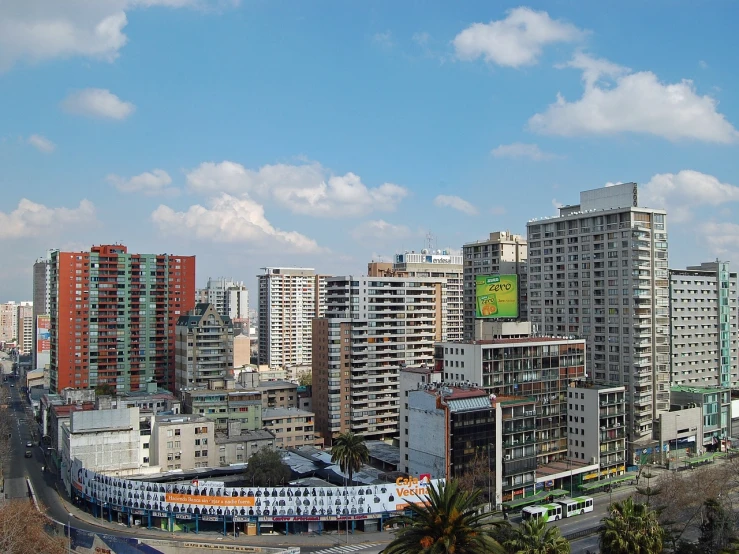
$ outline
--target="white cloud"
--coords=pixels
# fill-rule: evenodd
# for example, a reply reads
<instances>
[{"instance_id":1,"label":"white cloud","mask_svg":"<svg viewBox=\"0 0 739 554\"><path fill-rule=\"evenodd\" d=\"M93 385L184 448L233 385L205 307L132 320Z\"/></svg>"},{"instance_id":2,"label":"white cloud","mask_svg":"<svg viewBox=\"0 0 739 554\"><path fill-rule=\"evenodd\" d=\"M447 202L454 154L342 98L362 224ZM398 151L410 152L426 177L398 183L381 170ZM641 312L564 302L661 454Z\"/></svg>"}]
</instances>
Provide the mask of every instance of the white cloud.
<instances>
[{"instance_id":1,"label":"white cloud","mask_svg":"<svg viewBox=\"0 0 739 554\"><path fill-rule=\"evenodd\" d=\"M713 255L724 259L731 258L735 260L739 257L739 224L727 222L711 222L700 225L699 229L702 234L709 249Z\"/></svg>"},{"instance_id":2,"label":"white cloud","mask_svg":"<svg viewBox=\"0 0 739 554\"><path fill-rule=\"evenodd\" d=\"M205 162L187 174L188 187L192 192L209 193L225 192L237 194L246 192L264 199L271 199L295 213L320 217L348 217L367 214L374 211L393 211L408 194L406 188L387 182L377 187L370 188L363 184L359 176L349 172L342 176L333 175L318 163L295 165L280 164L263 166L257 170L251 170L235 162L225 161L220 163Z\"/></svg>"},{"instance_id":3,"label":"white cloud","mask_svg":"<svg viewBox=\"0 0 739 554\"><path fill-rule=\"evenodd\" d=\"M692 81L688 80L670 84L661 83L654 73L646 71L633 73L629 69L601 59L594 59L580 52L566 65L583 71L584 91L582 98L573 102L568 102L559 94L555 103L550 105L546 111L532 116L529 121L529 128L539 133L562 136L607 135L628 132L656 135L672 141L687 139L718 143L731 143L739 139L739 133L717 109L717 103L711 96L698 96Z\"/></svg>"},{"instance_id":4,"label":"white cloud","mask_svg":"<svg viewBox=\"0 0 739 554\"><path fill-rule=\"evenodd\" d=\"M6 71L21 61L35 63L61 58L82 57L110 62L116 59L128 40L124 30L128 22L127 12L133 9L142 9L158 6L173 8L190 7L207 9L235 4L236 0L12 0L0 1L0 72Z\"/></svg>"},{"instance_id":5,"label":"white cloud","mask_svg":"<svg viewBox=\"0 0 739 554\"><path fill-rule=\"evenodd\" d=\"M417 32L412 35L413 41L420 46L427 46L430 39L430 34L427 32Z\"/></svg>"},{"instance_id":6,"label":"white cloud","mask_svg":"<svg viewBox=\"0 0 739 554\"><path fill-rule=\"evenodd\" d=\"M699 60L699 67L702 69L707 69L709 66L707 62L703 60Z\"/></svg>"},{"instance_id":7,"label":"white cloud","mask_svg":"<svg viewBox=\"0 0 739 554\"><path fill-rule=\"evenodd\" d=\"M438 195L434 200L434 205L438 207L448 207L470 215L478 215L478 210L474 205L458 196L450 195Z\"/></svg>"},{"instance_id":8,"label":"white cloud","mask_svg":"<svg viewBox=\"0 0 739 554\"><path fill-rule=\"evenodd\" d=\"M119 120L125 119L135 112L135 107L132 103L123 101L117 96L106 89L89 88L73 92L64 99L61 104L62 108L67 112L72 114L98 118L105 118Z\"/></svg>"},{"instance_id":9,"label":"white cloud","mask_svg":"<svg viewBox=\"0 0 739 554\"><path fill-rule=\"evenodd\" d=\"M481 56L488 62L502 66L517 67L536 64L542 52L543 47L554 43L578 41L585 33L572 24L550 18L547 12L533 10L523 6L509 11L506 18L486 24L480 23L473 24L457 35L453 41L457 57L463 60L474 60Z\"/></svg>"},{"instance_id":10,"label":"white cloud","mask_svg":"<svg viewBox=\"0 0 739 554\"><path fill-rule=\"evenodd\" d=\"M193 205L185 212L177 212L165 205L160 205L152 214L152 219L164 234L179 235L187 234L202 240L225 243L237 243L265 248L274 247L293 252L308 253L317 253L323 251L314 240L296 232L281 231L272 226L265 216L263 207L246 196L239 198L224 193L212 199L207 207L200 205Z\"/></svg>"},{"instance_id":11,"label":"white cloud","mask_svg":"<svg viewBox=\"0 0 739 554\"><path fill-rule=\"evenodd\" d=\"M507 212L506 208L503 206L494 206L490 209L490 213L493 215L498 215L498 216L506 214Z\"/></svg>"},{"instance_id":12,"label":"white cloud","mask_svg":"<svg viewBox=\"0 0 739 554\"><path fill-rule=\"evenodd\" d=\"M551 153L542 151L537 144L511 143L513 144L501 145L492 150L491 153L494 157L498 158L529 159L533 161L543 161L555 159L559 156Z\"/></svg>"},{"instance_id":13,"label":"white cloud","mask_svg":"<svg viewBox=\"0 0 739 554\"><path fill-rule=\"evenodd\" d=\"M551 201L551 203L554 209L558 211L560 208L564 207L565 204L562 203L555 198L554 197Z\"/></svg>"},{"instance_id":14,"label":"white cloud","mask_svg":"<svg viewBox=\"0 0 739 554\"><path fill-rule=\"evenodd\" d=\"M165 171L161 169L155 169L150 172L144 172L129 179L113 174L107 176L106 180L120 191L127 193L142 193L148 196L166 194L170 195L179 193L178 189L169 186L172 182L170 175Z\"/></svg>"},{"instance_id":15,"label":"white cloud","mask_svg":"<svg viewBox=\"0 0 739 554\"><path fill-rule=\"evenodd\" d=\"M372 38L373 42L380 47L384 49L391 49L394 45L391 31L387 30L389 31L379 32L374 34Z\"/></svg>"},{"instance_id":16,"label":"white cloud","mask_svg":"<svg viewBox=\"0 0 739 554\"><path fill-rule=\"evenodd\" d=\"M668 173L654 175L639 191L639 204L657 209L666 209L670 220L674 222L689 221L693 216L693 209L701 205L718 206L728 202L734 202L739 201L739 187L729 184L720 182L716 177L693 170L682 170L676 174Z\"/></svg>"},{"instance_id":17,"label":"white cloud","mask_svg":"<svg viewBox=\"0 0 739 554\"><path fill-rule=\"evenodd\" d=\"M391 224L381 219L379 220L372 220L363 222L353 229L351 233L353 238L357 240L387 241L389 240L394 241L409 237L412 233L411 229L404 225L399 225Z\"/></svg>"},{"instance_id":18,"label":"white cloud","mask_svg":"<svg viewBox=\"0 0 739 554\"><path fill-rule=\"evenodd\" d=\"M94 205L88 200L82 200L77 208L51 208L24 198L19 201L18 207L9 213L0 212L0 239L17 239L44 235L57 236L62 228L69 226L85 226L96 222L95 209Z\"/></svg>"},{"instance_id":19,"label":"white cloud","mask_svg":"<svg viewBox=\"0 0 739 554\"><path fill-rule=\"evenodd\" d=\"M42 152L47 153L51 153L56 149L56 145L52 141L41 135L33 134L27 138L27 143Z\"/></svg>"},{"instance_id":20,"label":"white cloud","mask_svg":"<svg viewBox=\"0 0 739 554\"><path fill-rule=\"evenodd\" d=\"M619 181L615 182L611 182L609 181L603 186L606 188L623 184L623 182Z\"/></svg>"}]
</instances>

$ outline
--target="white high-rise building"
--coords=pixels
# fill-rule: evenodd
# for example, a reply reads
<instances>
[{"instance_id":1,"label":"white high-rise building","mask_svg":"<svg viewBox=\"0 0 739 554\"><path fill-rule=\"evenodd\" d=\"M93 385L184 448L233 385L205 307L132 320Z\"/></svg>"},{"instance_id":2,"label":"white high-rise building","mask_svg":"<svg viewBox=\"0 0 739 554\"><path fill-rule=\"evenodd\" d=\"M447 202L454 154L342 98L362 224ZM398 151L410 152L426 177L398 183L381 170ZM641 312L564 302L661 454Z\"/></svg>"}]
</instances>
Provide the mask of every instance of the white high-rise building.
<instances>
[{"instance_id":1,"label":"white high-rise building","mask_svg":"<svg viewBox=\"0 0 739 554\"><path fill-rule=\"evenodd\" d=\"M737 324L737 272L729 272L729 263L717 261L689 267L684 270L670 269L670 308L671 330L671 381L673 386L737 388L739 384L738 352L739 340Z\"/></svg>"},{"instance_id":2,"label":"white high-rise building","mask_svg":"<svg viewBox=\"0 0 739 554\"><path fill-rule=\"evenodd\" d=\"M446 282L446 333L448 341L461 341L463 337L463 277L462 254L454 254L448 250L439 250L423 249L418 252L408 251L396 255L393 266L393 270L398 276L443 278Z\"/></svg>"},{"instance_id":3,"label":"white high-rise building","mask_svg":"<svg viewBox=\"0 0 739 554\"><path fill-rule=\"evenodd\" d=\"M310 366L312 359L311 351L312 343L311 331L313 318L321 316L324 310L325 286L326 275L317 275L313 268L291 268L269 267L263 269L265 273L258 275L259 297L258 324L259 350L258 356L259 364L265 364L275 368L285 368L295 366Z\"/></svg>"},{"instance_id":4,"label":"white high-rise building","mask_svg":"<svg viewBox=\"0 0 739 554\"><path fill-rule=\"evenodd\" d=\"M327 281L327 301L325 317L314 320L313 405L316 415L316 427L327 442L340 432L352 431L367 438L386 440L398 437L399 397L399 374L402 367L432 366L434 357L434 343L446 339L446 278L362 276L330 277Z\"/></svg>"},{"instance_id":5,"label":"white high-rise building","mask_svg":"<svg viewBox=\"0 0 739 554\"><path fill-rule=\"evenodd\" d=\"M666 211L639 206L637 184L628 183L580 193L580 204L559 208L559 216L530 220L527 225L529 253L528 266L528 282L529 318L539 332L548 335L579 336L587 339L587 364L595 383L625 386L628 430L631 441L650 437L654 420L670 407L670 344L668 251Z\"/></svg>"},{"instance_id":6,"label":"white high-rise building","mask_svg":"<svg viewBox=\"0 0 739 554\"><path fill-rule=\"evenodd\" d=\"M476 294L476 277L491 275L518 275L518 306L519 310L518 319L527 320L527 279L526 275L527 255L527 242L522 236L513 234L508 231L491 232L487 240L477 241L463 245L464 281L463 340L475 340Z\"/></svg>"},{"instance_id":7,"label":"white high-rise building","mask_svg":"<svg viewBox=\"0 0 739 554\"><path fill-rule=\"evenodd\" d=\"M221 316L228 317L234 321L244 320L248 318L248 291L244 283L235 281L221 277L216 279L209 277L206 288L198 290L198 302L213 304L216 310Z\"/></svg>"}]
</instances>

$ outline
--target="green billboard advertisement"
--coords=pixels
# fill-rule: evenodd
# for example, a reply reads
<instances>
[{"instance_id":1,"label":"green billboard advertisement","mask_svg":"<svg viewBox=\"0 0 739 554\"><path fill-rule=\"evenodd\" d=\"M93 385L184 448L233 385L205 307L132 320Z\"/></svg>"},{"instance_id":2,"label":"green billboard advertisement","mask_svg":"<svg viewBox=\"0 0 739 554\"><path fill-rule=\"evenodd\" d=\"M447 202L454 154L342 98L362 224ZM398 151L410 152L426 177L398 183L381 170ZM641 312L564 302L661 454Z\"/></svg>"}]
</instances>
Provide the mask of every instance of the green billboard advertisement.
<instances>
[{"instance_id":1,"label":"green billboard advertisement","mask_svg":"<svg viewBox=\"0 0 739 554\"><path fill-rule=\"evenodd\" d=\"M518 318L518 284L517 275L476 275L476 318Z\"/></svg>"}]
</instances>

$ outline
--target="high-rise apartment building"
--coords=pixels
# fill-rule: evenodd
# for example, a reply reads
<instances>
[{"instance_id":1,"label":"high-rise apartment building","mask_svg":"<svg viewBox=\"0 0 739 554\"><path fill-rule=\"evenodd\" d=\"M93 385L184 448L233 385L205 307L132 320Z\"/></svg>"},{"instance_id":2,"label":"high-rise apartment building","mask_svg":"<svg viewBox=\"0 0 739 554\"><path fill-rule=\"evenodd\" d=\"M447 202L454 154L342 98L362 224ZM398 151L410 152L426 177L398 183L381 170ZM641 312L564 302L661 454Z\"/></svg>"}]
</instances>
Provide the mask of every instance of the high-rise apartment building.
<instances>
[{"instance_id":1,"label":"high-rise apartment building","mask_svg":"<svg viewBox=\"0 0 739 554\"><path fill-rule=\"evenodd\" d=\"M368 264L368 276L430 277L445 279L447 320L446 327L447 341L461 341L463 337L463 276L462 255L452 253L448 250L439 250L423 249L418 252L414 251L406 251L401 254L396 254L392 265L375 262Z\"/></svg>"},{"instance_id":2,"label":"high-rise apartment building","mask_svg":"<svg viewBox=\"0 0 739 554\"><path fill-rule=\"evenodd\" d=\"M0 342L9 342L18 339L17 329L18 330L17 318L18 314L18 306L19 305L12 301L11 302L0 304Z\"/></svg>"},{"instance_id":3,"label":"high-rise apartment building","mask_svg":"<svg viewBox=\"0 0 739 554\"><path fill-rule=\"evenodd\" d=\"M673 386L710 387L734 388L739 387L739 371L738 362L739 332L737 326L737 272L729 272L729 263L718 261L689 267L685 270L670 270L671 369L671 381Z\"/></svg>"},{"instance_id":4,"label":"high-rise apartment building","mask_svg":"<svg viewBox=\"0 0 739 554\"><path fill-rule=\"evenodd\" d=\"M92 388L106 383L120 391L146 390L146 384L153 379L166 388L174 390L175 344L175 326L180 316L195 306L195 257L163 254L130 254L124 245L101 245L82 252L53 252L51 256L50 321L51 348L50 375L52 393L68 388Z\"/></svg>"},{"instance_id":5,"label":"high-rise apartment building","mask_svg":"<svg viewBox=\"0 0 739 554\"><path fill-rule=\"evenodd\" d=\"M528 274L529 318L542 334L563 336L576 335L587 339L587 363L596 384L622 385L626 388L627 432L632 441L650 436L653 422L661 411L669 410L670 398L669 285L666 211L658 209L639 207L638 188L634 182L580 193L580 204L559 208L559 216L530 220L527 225L529 253Z\"/></svg>"},{"instance_id":6,"label":"high-rise apartment building","mask_svg":"<svg viewBox=\"0 0 739 554\"><path fill-rule=\"evenodd\" d=\"M18 349L20 354L26 355L31 354L33 347L34 327L33 306L28 303L17 306L17 329Z\"/></svg>"},{"instance_id":7,"label":"high-rise apartment building","mask_svg":"<svg viewBox=\"0 0 739 554\"><path fill-rule=\"evenodd\" d=\"M420 278L344 276L327 278L326 317L313 320L313 389L314 393L313 406L316 413L316 427L327 443L339 433L350 431L361 434L368 439L384 440L396 438L398 434L399 396L399 369L408 366L432 365L435 342L446 338L446 312L445 278Z\"/></svg>"},{"instance_id":8,"label":"high-rise apartment building","mask_svg":"<svg viewBox=\"0 0 739 554\"><path fill-rule=\"evenodd\" d=\"M473 242L463 245L464 281L463 304L463 340L474 340L476 309L476 277L490 275L518 275L518 319L526 320L528 316L527 307L527 242L522 236L513 234L508 231L491 232L487 240Z\"/></svg>"},{"instance_id":9,"label":"high-rise apartment building","mask_svg":"<svg viewBox=\"0 0 739 554\"><path fill-rule=\"evenodd\" d=\"M175 360L175 391L191 387L206 387L210 379L222 379L232 372L234 357L234 333L233 324L230 318L219 313L213 304L205 303L198 303L193 310L179 317L176 327Z\"/></svg>"},{"instance_id":10,"label":"high-rise apartment building","mask_svg":"<svg viewBox=\"0 0 739 554\"><path fill-rule=\"evenodd\" d=\"M51 270L51 254L56 250L48 250L45 256L37 259L33 266L33 317L34 321L33 330L33 345L34 359L37 355L36 349L38 338L38 316L49 315L51 301L50 292ZM44 366L38 364L37 358L35 367L39 368Z\"/></svg>"},{"instance_id":11,"label":"high-rise apartment building","mask_svg":"<svg viewBox=\"0 0 739 554\"><path fill-rule=\"evenodd\" d=\"M325 310L326 286L326 276L316 274L313 268L282 268L271 267L263 268L264 273L258 276L259 298L258 323L259 351L258 362L273 367L310 366L312 359L311 322L313 318L322 316Z\"/></svg>"},{"instance_id":12,"label":"high-rise apartment building","mask_svg":"<svg viewBox=\"0 0 739 554\"><path fill-rule=\"evenodd\" d=\"M248 319L248 291L244 283L235 281L221 277L217 279L209 278L207 284L206 288L198 290L198 302L213 304L218 313L231 319L232 321Z\"/></svg>"}]
</instances>

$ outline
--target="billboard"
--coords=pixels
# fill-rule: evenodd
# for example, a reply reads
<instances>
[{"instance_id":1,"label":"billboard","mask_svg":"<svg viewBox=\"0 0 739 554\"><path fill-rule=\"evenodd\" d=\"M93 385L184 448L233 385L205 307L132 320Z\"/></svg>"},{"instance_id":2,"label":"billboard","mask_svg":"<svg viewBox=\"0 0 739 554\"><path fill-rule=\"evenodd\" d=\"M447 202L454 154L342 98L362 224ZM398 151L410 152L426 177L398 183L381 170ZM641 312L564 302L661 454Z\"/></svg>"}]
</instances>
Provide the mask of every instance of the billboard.
<instances>
[{"instance_id":1,"label":"billboard","mask_svg":"<svg viewBox=\"0 0 739 554\"><path fill-rule=\"evenodd\" d=\"M281 487L252 487L204 486L202 482L186 484L150 482L103 475L84 468L81 461L75 458L71 465L71 487L88 501L105 504L110 509L141 515L150 514L154 517L185 519L201 519L205 521L244 521L253 517L266 521L310 521L354 519L364 519L405 510L410 503L427 502L430 485L438 486L439 482L424 475L421 479L400 477L393 483L360 486L328 487L289 486Z\"/></svg>"},{"instance_id":2,"label":"billboard","mask_svg":"<svg viewBox=\"0 0 739 554\"><path fill-rule=\"evenodd\" d=\"M39 315L37 315L36 354L50 352L50 315Z\"/></svg>"},{"instance_id":3,"label":"billboard","mask_svg":"<svg viewBox=\"0 0 739 554\"><path fill-rule=\"evenodd\" d=\"M517 318L519 314L518 305L518 279L516 274L511 275L476 275L476 318Z\"/></svg>"}]
</instances>

